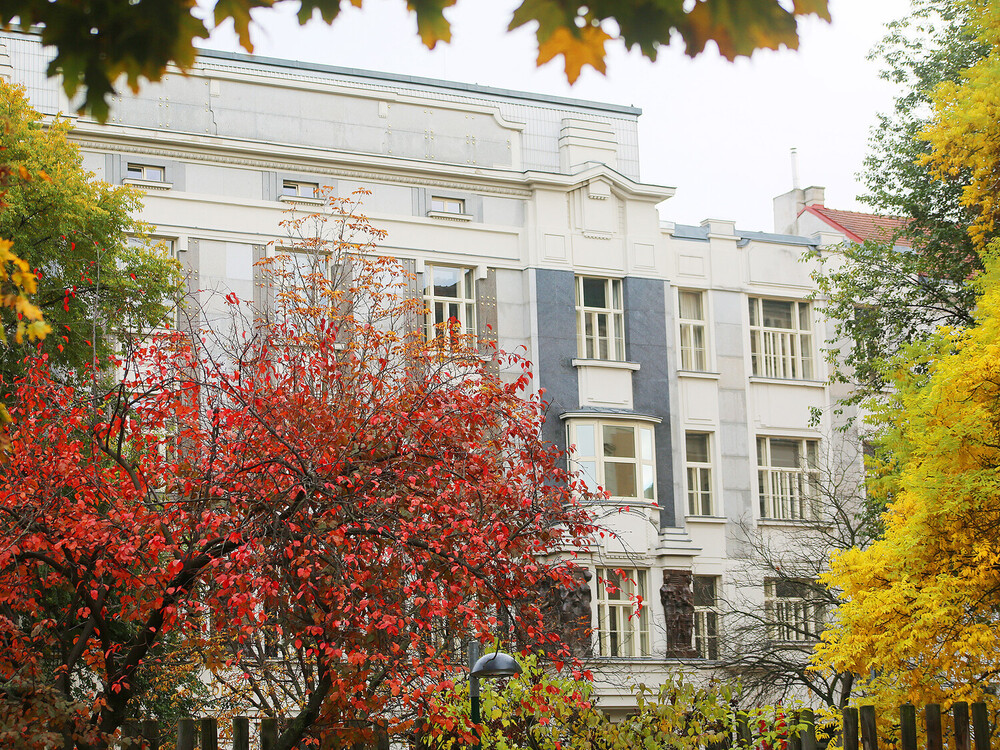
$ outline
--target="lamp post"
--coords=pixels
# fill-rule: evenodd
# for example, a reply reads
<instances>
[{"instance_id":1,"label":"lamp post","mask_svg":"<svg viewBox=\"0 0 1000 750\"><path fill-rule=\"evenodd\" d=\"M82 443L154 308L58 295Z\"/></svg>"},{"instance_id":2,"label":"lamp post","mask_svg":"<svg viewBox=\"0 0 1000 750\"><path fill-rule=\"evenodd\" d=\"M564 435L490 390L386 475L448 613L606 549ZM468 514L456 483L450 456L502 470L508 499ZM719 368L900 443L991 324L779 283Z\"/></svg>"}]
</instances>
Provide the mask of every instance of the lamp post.
<instances>
[{"instance_id":1,"label":"lamp post","mask_svg":"<svg viewBox=\"0 0 1000 750\"><path fill-rule=\"evenodd\" d=\"M473 723L477 725L481 722L480 707L480 689L479 678L493 679L521 674L522 668L515 658L503 652L495 651L480 657L479 652L479 645L478 641L472 641L469 646L470 686L471 718Z\"/></svg>"}]
</instances>

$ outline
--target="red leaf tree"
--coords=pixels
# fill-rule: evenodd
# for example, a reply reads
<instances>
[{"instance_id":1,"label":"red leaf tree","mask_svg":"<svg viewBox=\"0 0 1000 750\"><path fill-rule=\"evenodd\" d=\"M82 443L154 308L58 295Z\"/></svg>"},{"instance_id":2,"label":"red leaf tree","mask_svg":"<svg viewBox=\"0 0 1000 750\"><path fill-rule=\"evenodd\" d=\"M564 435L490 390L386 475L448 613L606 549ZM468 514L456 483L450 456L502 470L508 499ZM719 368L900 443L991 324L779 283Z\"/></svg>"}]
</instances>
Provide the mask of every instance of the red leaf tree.
<instances>
[{"instance_id":1,"label":"red leaf tree","mask_svg":"<svg viewBox=\"0 0 1000 750\"><path fill-rule=\"evenodd\" d=\"M265 313L249 323L248 304L229 297L230 321L198 336L166 335L121 359L119 385L102 391L100 376L86 393L60 386L40 359L16 387L11 443L0 484L0 744L33 747L70 736L79 748L101 748L126 719L148 710L148 688L184 665L190 675L208 675L216 699L207 709L287 717L278 747L301 746L328 733L413 732L429 722L430 695L465 672L455 646L460 637L492 642L498 634L535 645L556 643L533 602L542 584L574 586L572 550L588 543L593 527L579 500L587 491L561 468L565 458L538 438L543 405L530 394L528 364L516 356L481 352L452 330L428 344L419 328L420 306L397 262L374 255L375 230L336 201L317 226L293 219L283 253L262 262Z\"/></svg>"}]
</instances>

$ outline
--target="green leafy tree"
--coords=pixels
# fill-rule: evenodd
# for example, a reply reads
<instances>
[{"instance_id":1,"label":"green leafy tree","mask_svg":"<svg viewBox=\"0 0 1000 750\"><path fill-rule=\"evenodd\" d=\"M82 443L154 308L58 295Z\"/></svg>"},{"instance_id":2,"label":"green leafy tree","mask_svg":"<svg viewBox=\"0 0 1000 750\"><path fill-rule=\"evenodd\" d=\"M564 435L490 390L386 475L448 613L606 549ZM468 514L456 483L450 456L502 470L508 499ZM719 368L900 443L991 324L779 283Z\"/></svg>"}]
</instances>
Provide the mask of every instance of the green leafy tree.
<instances>
[{"instance_id":1,"label":"green leafy tree","mask_svg":"<svg viewBox=\"0 0 1000 750\"><path fill-rule=\"evenodd\" d=\"M524 0L514 13L510 29L535 23L539 48L538 65L563 55L567 78L573 83L584 64L605 71L605 42L616 39L654 60L659 46L669 43L675 34L682 37L688 56L700 54L711 40L728 60L761 48L798 47L797 17L814 13L829 21L828 0L797 0L790 4L774 0L702 0L690 4L675 0ZM196 0L59 0L16 0L0 4L0 22L7 26L18 21L22 28L41 23L43 41L58 51L49 69L49 75L62 74L67 95L85 87L85 108L102 120L108 116L107 97L115 92L115 81L122 75L134 91L143 79L158 81L170 62L185 69L194 64L196 52L193 41L210 35L206 23L193 15ZM443 12L458 0L407 0L406 6L415 13L419 37L429 49L451 38L450 25ZM251 11L277 5L281 0L220 0L214 4L213 20L216 25L232 19L242 46L252 52L250 36ZM298 17L301 24L317 16L332 24L340 13L341 0L301 0ZM351 0L351 5L362 6L363 0Z\"/></svg>"},{"instance_id":2,"label":"green leafy tree","mask_svg":"<svg viewBox=\"0 0 1000 750\"><path fill-rule=\"evenodd\" d=\"M13 249L37 279L32 301L41 309L53 331L42 345L56 371L66 375L95 359L102 360L116 348L121 337L160 324L174 303L179 284L178 264L154 244L140 241L148 228L135 217L140 207L139 193L133 188L107 185L83 169L79 148L68 140L69 124L61 119L44 126L40 115L30 107L23 89L0 82L0 147L5 164L15 173L46 176L9 180L0 214L0 238L14 242ZM36 345L22 335L16 315L3 318L8 346L0 346L0 371L7 381L21 371L23 358ZM139 243L129 243L129 237L139 237Z\"/></svg>"},{"instance_id":3,"label":"green leafy tree","mask_svg":"<svg viewBox=\"0 0 1000 750\"><path fill-rule=\"evenodd\" d=\"M523 673L504 682L486 681L482 688L482 722L477 728L471 724L467 681L439 693L434 728L419 737L418 746L435 750L456 750L474 740L485 750L632 750L636 748L656 748L668 750L696 750L726 744L735 730L738 687L713 681L697 686L684 678L680 671L671 675L658 688L636 683L628 689L635 704L626 719L614 720L599 708L594 686L584 673L547 669L536 655L517 656ZM793 704L748 708L743 714L756 747L785 747L790 736L804 728L792 715Z\"/></svg>"},{"instance_id":4,"label":"green leafy tree","mask_svg":"<svg viewBox=\"0 0 1000 750\"><path fill-rule=\"evenodd\" d=\"M858 385L853 402L879 391L884 387L878 360L941 325L969 326L977 295L964 281L982 267L967 233L976 212L961 202L962 180L942 181L923 160L931 147L921 136L931 117L930 91L943 82L958 80L962 72L984 56L987 47L974 36L967 6L959 0L948 1L916 0L912 14L889 25L889 32L870 57L883 63L882 78L902 89L890 112L880 115L872 134L862 176L868 192L861 198L878 213L908 218L901 229L876 241L846 245L837 252L817 256L821 266L815 275L820 297L826 300L822 311L836 323L836 338L830 353L840 380Z\"/></svg>"}]
</instances>

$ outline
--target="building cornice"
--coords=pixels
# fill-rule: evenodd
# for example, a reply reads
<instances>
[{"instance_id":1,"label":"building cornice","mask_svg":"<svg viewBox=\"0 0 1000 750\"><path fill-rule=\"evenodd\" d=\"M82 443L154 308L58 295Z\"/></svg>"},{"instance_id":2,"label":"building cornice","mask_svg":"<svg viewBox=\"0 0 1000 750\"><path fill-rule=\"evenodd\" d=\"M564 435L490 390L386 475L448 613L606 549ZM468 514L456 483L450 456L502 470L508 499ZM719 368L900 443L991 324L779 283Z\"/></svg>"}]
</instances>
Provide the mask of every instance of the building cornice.
<instances>
[{"instance_id":1,"label":"building cornice","mask_svg":"<svg viewBox=\"0 0 1000 750\"><path fill-rule=\"evenodd\" d=\"M341 178L445 188L525 199L537 188L554 188L570 190L585 186L598 177L605 179L618 191L633 198L661 201L674 195L674 188L635 182L603 164L596 164L574 174L508 170L437 163L422 160L283 144L268 144L266 154L262 153L262 144L258 141L175 132L150 129L131 126L102 125L78 119L70 136L81 148L229 165L272 171L332 175Z\"/></svg>"}]
</instances>

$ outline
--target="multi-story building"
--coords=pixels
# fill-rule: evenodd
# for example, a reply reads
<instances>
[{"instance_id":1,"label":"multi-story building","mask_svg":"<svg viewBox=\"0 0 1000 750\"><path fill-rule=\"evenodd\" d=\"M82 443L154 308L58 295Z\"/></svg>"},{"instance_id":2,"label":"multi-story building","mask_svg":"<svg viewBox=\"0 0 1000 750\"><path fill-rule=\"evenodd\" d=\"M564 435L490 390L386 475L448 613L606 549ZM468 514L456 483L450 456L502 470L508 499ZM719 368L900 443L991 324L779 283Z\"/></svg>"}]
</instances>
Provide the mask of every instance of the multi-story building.
<instances>
[{"instance_id":1,"label":"multi-story building","mask_svg":"<svg viewBox=\"0 0 1000 750\"><path fill-rule=\"evenodd\" d=\"M737 591L736 569L746 568L750 534L795 534L796 524L815 516L813 481L824 452L824 425L812 423L810 413L825 413L833 398L820 350L827 332L810 298L813 287L802 253L840 238L824 234L814 238L737 230L731 222L712 219L694 227L661 222L657 207L675 190L641 182L635 108L447 82L206 51L187 75L176 73L113 101L106 125L78 117L72 134L97 180L136 185L146 193L143 217L180 257L209 316L219 289L254 296L254 264L281 235L279 223L290 204L309 205L321 185L344 197L359 187L371 191L362 210L387 236L379 251L399 258L412 270L430 311L443 305L469 329L496 331L501 349L526 348L550 407L545 432L554 444L573 447L573 466L614 496L601 521L611 529L586 563L595 574L589 582L593 632L590 647L609 708L626 707L628 680L651 682L678 664L711 665L725 646L721 601L745 594L790 625L772 637L796 641L813 636L802 624L817 616L788 589L760 579L751 591ZM57 82L46 78L47 54L33 35L0 34L0 75L26 87L33 105L46 115L72 111ZM641 594L648 605L635 617L629 594ZM628 573L615 593L598 583Z\"/></svg>"}]
</instances>

